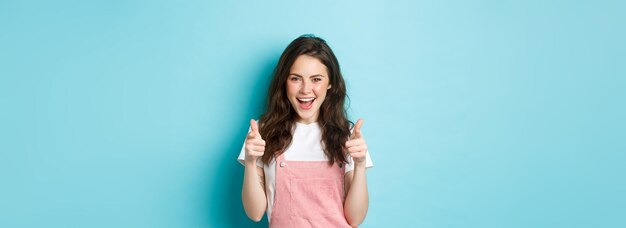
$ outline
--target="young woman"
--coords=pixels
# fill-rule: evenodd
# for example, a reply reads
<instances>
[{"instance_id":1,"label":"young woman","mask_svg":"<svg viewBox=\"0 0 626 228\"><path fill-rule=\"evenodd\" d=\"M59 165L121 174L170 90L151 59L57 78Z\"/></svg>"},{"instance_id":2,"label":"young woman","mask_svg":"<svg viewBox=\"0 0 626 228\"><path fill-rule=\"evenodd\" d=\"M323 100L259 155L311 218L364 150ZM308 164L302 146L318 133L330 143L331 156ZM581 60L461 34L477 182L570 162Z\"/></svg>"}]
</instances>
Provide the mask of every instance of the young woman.
<instances>
[{"instance_id":1,"label":"young woman","mask_svg":"<svg viewBox=\"0 0 626 228\"><path fill-rule=\"evenodd\" d=\"M255 221L260 221L266 211L270 227L356 227L362 222L366 215L368 207L368 195L366 181L366 168L373 166L367 150L367 146L360 129L363 123L360 118L352 128L351 123L347 118L344 104L346 93L345 84L335 55L323 39L309 35L304 35L294 40L281 55L268 91L266 113L261 116L258 123L254 120L250 120L250 129L238 159L245 167L242 195L243 206L249 218Z\"/></svg>"}]
</instances>

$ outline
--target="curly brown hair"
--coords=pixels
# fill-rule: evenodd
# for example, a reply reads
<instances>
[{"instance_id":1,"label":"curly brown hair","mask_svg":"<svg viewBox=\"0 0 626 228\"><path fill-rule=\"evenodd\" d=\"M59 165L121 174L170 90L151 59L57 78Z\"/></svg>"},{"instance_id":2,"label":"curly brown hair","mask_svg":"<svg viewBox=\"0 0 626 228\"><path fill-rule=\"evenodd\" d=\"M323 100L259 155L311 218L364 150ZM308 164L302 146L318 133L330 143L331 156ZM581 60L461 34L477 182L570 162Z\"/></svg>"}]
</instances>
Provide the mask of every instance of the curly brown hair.
<instances>
[{"instance_id":1,"label":"curly brown hair","mask_svg":"<svg viewBox=\"0 0 626 228\"><path fill-rule=\"evenodd\" d=\"M266 111L260 118L259 131L266 143L265 153L262 158L263 163L267 164L284 152L291 143L296 120L298 115L292 107L286 95L286 82L292 66L298 56L307 55L317 58L327 67L331 87L328 91L325 99L321 105L317 121L322 133L321 141L324 152L331 166L335 162L343 163L347 162L343 147L350 135L350 129L353 124L347 117L347 113L344 104L347 97L345 83L336 57L326 41L313 35L302 35L290 43L282 54L274 71L273 78L269 87L266 106Z\"/></svg>"}]
</instances>

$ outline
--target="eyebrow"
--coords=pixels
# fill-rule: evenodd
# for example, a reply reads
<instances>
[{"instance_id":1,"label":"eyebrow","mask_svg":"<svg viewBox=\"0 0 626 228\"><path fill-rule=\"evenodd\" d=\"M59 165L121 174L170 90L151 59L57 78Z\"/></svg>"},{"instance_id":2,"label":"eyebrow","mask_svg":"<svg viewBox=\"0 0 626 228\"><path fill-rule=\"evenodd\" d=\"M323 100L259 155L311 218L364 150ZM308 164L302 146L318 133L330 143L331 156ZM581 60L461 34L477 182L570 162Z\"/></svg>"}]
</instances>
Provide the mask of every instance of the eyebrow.
<instances>
[{"instance_id":1,"label":"eyebrow","mask_svg":"<svg viewBox=\"0 0 626 228\"><path fill-rule=\"evenodd\" d=\"M313 75L308 76L310 77L325 77L325 76L320 74L317 74ZM290 73L289 76L293 75L295 76L302 77L304 77L300 75L295 73Z\"/></svg>"}]
</instances>

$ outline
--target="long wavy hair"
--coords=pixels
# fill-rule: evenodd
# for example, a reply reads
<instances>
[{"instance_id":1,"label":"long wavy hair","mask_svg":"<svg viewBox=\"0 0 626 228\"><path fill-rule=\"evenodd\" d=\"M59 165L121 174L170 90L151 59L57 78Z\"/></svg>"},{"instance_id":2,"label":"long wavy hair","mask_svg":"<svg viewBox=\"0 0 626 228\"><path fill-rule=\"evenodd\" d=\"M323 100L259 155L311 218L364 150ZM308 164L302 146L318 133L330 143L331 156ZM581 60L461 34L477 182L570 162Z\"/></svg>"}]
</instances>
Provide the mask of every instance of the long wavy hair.
<instances>
[{"instance_id":1,"label":"long wavy hair","mask_svg":"<svg viewBox=\"0 0 626 228\"><path fill-rule=\"evenodd\" d=\"M267 164L285 151L292 141L295 124L298 115L291 105L286 94L286 82L292 66L298 56L307 55L319 59L327 68L331 88L327 91L327 95L320 108L317 122L320 127L322 135L321 140L323 150L331 166L335 162L343 163L347 162L343 147L350 135L350 129L353 123L347 119L347 114L344 104L347 97L345 83L336 57L326 41L313 35L302 35L290 43L282 54L274 71L273 78L269 87L266 106L266 111L260 118L259 132L266 142L265 152L262 158L263 163Z\"/></svg>"}]
</instances>

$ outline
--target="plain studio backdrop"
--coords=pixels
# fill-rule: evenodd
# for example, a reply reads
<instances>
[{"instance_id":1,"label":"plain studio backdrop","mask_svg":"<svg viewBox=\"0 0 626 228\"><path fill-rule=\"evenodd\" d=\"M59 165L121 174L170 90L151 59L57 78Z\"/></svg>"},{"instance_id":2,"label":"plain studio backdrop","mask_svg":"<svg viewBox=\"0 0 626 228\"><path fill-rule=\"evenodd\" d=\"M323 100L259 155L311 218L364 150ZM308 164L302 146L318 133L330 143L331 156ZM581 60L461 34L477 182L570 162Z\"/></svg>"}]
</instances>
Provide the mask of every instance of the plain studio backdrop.
<instances>
[{"instance_id":1,"label":"plain studio backdrop","mask_svg":"<svg viewBox=\"0 0 626 228\"><path fill-rule=\"evenodd\" d=\"M194 1L33 1L1 0L0 5L0 227L267 227L267 219L255 224L246 217L241 203L242 167L236 161L251 119L262 114L267 85L277 60L288 43L300 35L312 33L326 39L337 54L348 86L350 119L364 118L363 130L375 167L367 171L371 207L362 227L625 227L626 195L626 55L625 5L623 1Z\"/></svg>"}]
</instances>

